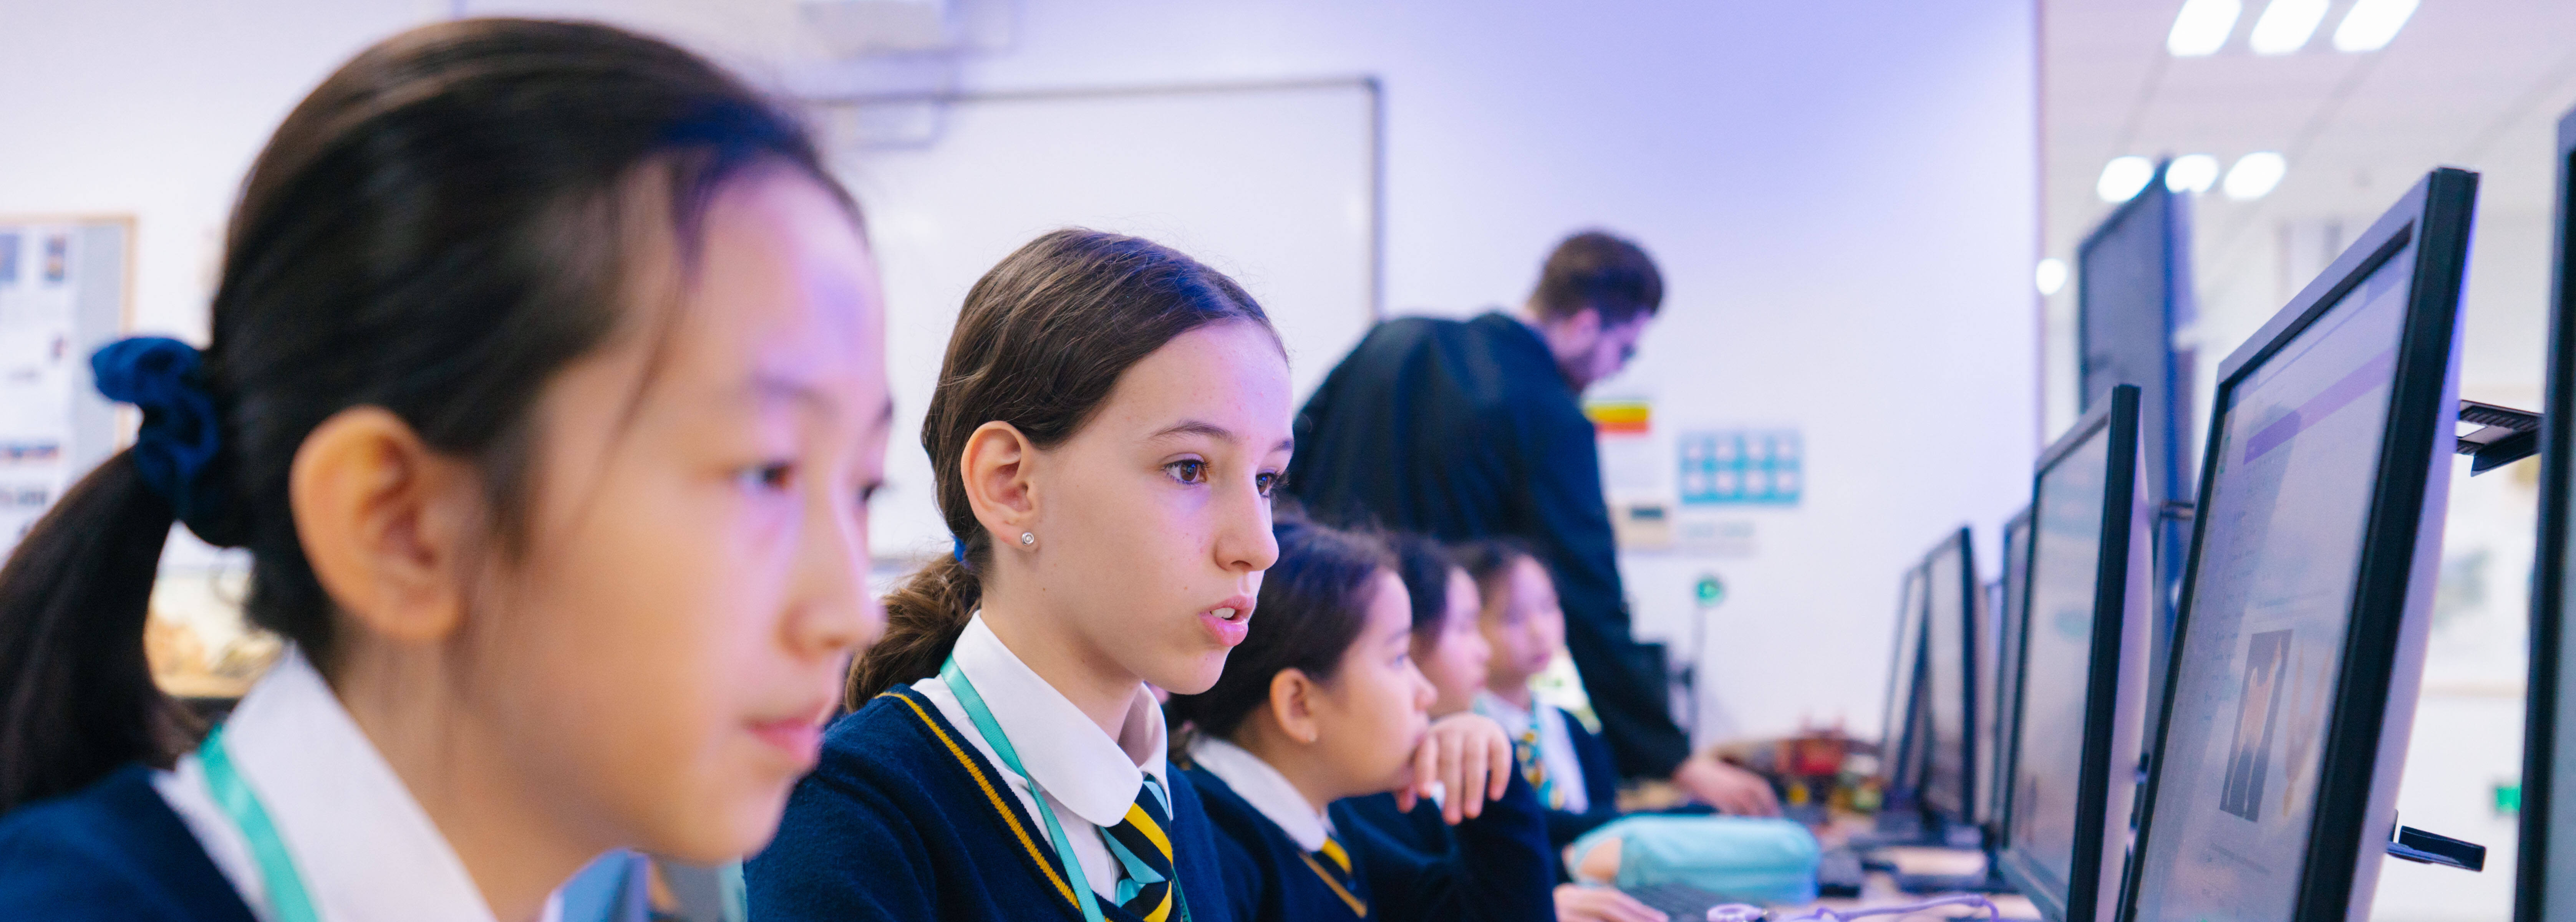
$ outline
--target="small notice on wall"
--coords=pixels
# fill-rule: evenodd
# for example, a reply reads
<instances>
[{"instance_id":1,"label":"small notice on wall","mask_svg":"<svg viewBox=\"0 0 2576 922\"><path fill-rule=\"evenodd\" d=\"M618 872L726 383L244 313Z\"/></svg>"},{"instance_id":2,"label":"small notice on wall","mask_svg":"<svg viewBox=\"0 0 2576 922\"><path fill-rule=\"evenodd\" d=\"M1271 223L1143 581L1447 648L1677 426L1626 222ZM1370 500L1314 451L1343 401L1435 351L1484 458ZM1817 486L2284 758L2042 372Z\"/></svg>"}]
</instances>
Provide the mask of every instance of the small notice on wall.
<instances>
[{"instance_id":1,"label":"small notice on wall","mask_svg":"<svg viewBox=\"0 0 2576 922\"><path fill-rule=\"evenodd\" d=\"M4 556L72 481L114 449L113 409L91 391L88 352L119 333L125 316L125 259L132 225L120 219L0 221L0 556Z\"/></svg>"},{"instance_id":2,"label":"small notice on wall","mask_svg":"<svg viewBox=\"0 0 2576 922\"><path fill-rule=\"evenodd\" d=\"M1736 429L1681 432L1676 438L1678 461L1677 484L1680 501L1686 505L1740 505L1795 506L1802 500L1804 484L1802 436L1796 429Z\"/></svg>"}]
</instances>

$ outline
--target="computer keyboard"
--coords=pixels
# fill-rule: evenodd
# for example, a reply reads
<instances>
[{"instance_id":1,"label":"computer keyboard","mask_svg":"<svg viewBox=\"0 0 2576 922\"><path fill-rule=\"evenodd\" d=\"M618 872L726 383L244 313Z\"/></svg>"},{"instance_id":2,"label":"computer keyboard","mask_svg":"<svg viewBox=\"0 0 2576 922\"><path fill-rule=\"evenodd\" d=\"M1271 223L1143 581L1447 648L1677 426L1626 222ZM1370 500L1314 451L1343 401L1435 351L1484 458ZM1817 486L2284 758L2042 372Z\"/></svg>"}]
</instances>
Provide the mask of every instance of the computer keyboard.
<instances>
[{"instance_id":1,"label":"computer keyboard","mask_svg":"<svg viewBox=\"0 0 2576 922\"><path fill-rule=\"evenodd\" d=\"M1664 913L1674 922L1697 922L1705 918L1709 909L1729 901L1714 893L1679 883L1659 883L1626 888L1624 892L1651 907Z\"/></svg>"}]
</instances>

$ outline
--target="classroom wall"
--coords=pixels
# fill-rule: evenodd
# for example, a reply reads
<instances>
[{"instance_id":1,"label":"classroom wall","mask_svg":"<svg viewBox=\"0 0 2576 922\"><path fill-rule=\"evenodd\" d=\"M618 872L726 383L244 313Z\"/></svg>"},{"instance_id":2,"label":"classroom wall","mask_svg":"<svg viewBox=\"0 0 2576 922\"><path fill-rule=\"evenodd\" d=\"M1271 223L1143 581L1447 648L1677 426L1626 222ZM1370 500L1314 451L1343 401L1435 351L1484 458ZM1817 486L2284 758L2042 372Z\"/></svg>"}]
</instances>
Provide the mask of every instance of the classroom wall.
<instances>
[{"instance_id":1,"label":"classroom wall","mask_svg":"<svg viewBox=\"0 0 2576 922\"><path fill-rule=\"evenodd\" d=\"M1729 591L1709 617L1704 739L1787 731L1809 716L1875 733L1898 571L1948 528L1972 522L1990 575L1997 523L2026 500L2028 464L2036 449L2034 21L2027 0L1907 4L1837 0L1790 4L1452 2L1029 0L1014 5L1009 47L968 57L952 75L957 88L1003 89L1374 73L1386 88L1385 302L1393 313L1462 314L1520 299L1548 246L1566 231L1599 224L1637 238L1663 261L1672 295L1633 372L1603 390L1652 401L1656 433L1745 426L1797 428L1806 444L1806 490L1797 508L1696 510L1752 537L1720 553L1638 553L1625 560L1643 633L1682 636L1700 574L1719 575ZM222 214L256 145L304 89L365 41L453 8L421 0L270 2L216 8L162 0L113 1L14 11L0 34L0 213L121 211L141 216L139 325L199 337ZM691 31L681 37L764 71L753 6L534 0L459 7L608 16ZM835 82L811 61L765 69L769 79L809 85ZM871 70L852 67L839 82L864 88Z\"/></svg>"}]
</instances>

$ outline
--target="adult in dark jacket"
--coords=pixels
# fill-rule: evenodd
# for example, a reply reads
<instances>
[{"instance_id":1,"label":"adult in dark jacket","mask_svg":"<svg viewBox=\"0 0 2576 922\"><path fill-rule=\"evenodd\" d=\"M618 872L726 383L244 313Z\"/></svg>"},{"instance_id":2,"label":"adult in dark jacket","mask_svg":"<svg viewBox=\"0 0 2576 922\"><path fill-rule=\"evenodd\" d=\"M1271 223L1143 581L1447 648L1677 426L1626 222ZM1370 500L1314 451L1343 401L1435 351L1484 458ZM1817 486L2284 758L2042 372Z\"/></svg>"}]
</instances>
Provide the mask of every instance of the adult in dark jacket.
<instances>
[{"instance_id":1,"label":"adult in dark jacket","mask_svg":"<svg viewBox=\"0 0 2576 922\"><path fill-rule=\"evenodd\" d=\"M1691 795L1734 813L1769 814L1778 809L1767 783L1708 755L1691 755L1687 734L1670 717L1663 664L1634 641L1616 562L1612 528L1601 488L1595 430L1579 404L1580 391L1624 367L1662 300L1662 278L1651 260L1636 244L1592 230L1569 237L1548 257L1538 286L1518 316L1494 312L1465 321L1408 317L1379 324L1324 380L1300 414L1287 489L1319 520L1372 523L1454 542L1507 535L1526 542L1548 563L1563 598L1569 648L1623 777L1667 778Z\"/></svg>"}]
</instances>

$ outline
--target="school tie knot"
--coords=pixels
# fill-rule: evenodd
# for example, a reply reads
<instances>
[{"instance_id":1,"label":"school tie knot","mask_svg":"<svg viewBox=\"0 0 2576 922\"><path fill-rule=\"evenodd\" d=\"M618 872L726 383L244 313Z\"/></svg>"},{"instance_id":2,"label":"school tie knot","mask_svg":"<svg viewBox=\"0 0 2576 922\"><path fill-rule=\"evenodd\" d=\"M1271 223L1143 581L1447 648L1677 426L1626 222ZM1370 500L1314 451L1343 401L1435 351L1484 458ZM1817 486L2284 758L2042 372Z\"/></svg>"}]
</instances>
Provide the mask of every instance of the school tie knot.
<instances>
[{"instance_id":1,"label":"school tie knot","mask_svg":"<svg viewBox=\"0 0 2576 922\"><path fill-rule=\"evenodd\" d=\"M1540 802L1551 809L1563 809L1565 800L1563 792L1556 789L1548 775L1540 751L1540 740L1536 725L1536 718L1533 716L1532 725L1514 737L1512 746L1515 760L1519 763L1523 775L1538 795Z\"/></svg>"},{"instance_id":2,"label":"school tie knot","mask_svg":"<svg viewBox=\"0 0 2576 922\"><path fill-rule=\"evenodd\" d=\"M1149 775L1131 807L1119 823L1104 830L1105 839L1122 872L1117 888L1117 901L1123 909L1144 922L1168 922L1172 911L1174 868L1173 846L1167 832L1169 812L1161 785Z\"/></svg>"},{"instance_id":3,"label":"school tie knot","mask_svg":"<svg viewBox=\"0 0 2576 922\"><path fill-rule=\"evenodd\" d=\"M1350 907L1355 916L1365 919L1369 916L1367 903L1359 897L1352 859L1344 845L1328 832L1322 846L1306 856L1308 863L1334 893Z\"/></svg>"}]
</instances>

